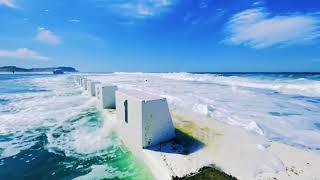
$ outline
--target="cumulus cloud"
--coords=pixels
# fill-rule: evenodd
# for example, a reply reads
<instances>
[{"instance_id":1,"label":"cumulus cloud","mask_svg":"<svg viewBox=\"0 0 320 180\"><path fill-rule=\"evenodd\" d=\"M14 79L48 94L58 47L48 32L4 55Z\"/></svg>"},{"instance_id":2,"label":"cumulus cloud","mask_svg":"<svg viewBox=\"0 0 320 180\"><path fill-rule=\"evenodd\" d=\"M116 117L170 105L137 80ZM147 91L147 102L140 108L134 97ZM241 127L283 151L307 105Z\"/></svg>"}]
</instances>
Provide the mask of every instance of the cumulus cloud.
<instances>
[{"instance_id":1,"label":"cumulus cloud","mask_svg":"<svg viewBox=\"0 0 320 180\"><path fill-rule=\"evenodd\" d=\"M42 27L39 27L38 30L37 34L35 38L38 41L50 44L56 45L61 43L61 41L60 37L59 37L49 30L46 29Z\"/></svg>"},{"instance_id":2,"label":"cumulus cloud","mask_svg":"<svg viewBox=\"0 0 320 180\"><path fill-rule=\"evenodd\" d=\"M51 58L44 56L37 52L29 49L27 48L19 48L15 50L0 50L0 58L7 58L24 59L31 59L43 61L49 61Z\"/></svg>"},{"instance_id":3,"label":"cumulus cloud","mask_svg":"<svg viewBox=\"0 0 320 180\"><path fill-rule=\"evenodd\" d=\"M16 8L16 5L14 1L12 0L0 0L0 5L2 5L12 8Z\"/></svg>"},{"instance_id":4,"label":"cumulus cloud","mask_svg":"<svg viewBox=\"0 0 320 180\"><path fill-rule=\"evenodd\" d=\"M240 45L240 44L248 46L254 48L259 49L268 47L276 45L283 45L298 44L310 42L320 37L320 19L318 15L314 15L310 14L306 15L300 15L298 14L282 16L271 16L271 14L267 12L265 8L252 8L254 9L249 9L234 15L227 24L226 30L228 34L227 40L226 38L224 42L230 44Z\"/></svg>"}]
</instances>

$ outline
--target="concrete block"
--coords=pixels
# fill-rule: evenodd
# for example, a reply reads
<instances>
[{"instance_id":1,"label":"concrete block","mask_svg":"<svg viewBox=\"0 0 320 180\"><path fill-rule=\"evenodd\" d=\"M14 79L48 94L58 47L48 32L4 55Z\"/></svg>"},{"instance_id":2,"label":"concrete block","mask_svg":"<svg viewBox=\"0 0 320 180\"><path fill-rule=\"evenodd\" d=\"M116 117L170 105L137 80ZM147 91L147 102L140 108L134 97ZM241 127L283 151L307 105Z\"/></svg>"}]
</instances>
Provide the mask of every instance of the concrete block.
<instances>
[{"instance_id":1,"label":"concrete block","mask_svg":"<svg viewBox=\"0 0 320 180\"><path fill-rule=\"evenodd\" d=\"M96 95L95 90L95 86L100 83L95 81L89 80L87 80L87 90L91 96L95 96Z\"/></svg>"},{"instance_id":2,"label":"concrete block","mask_svg":"<svg viewBox=\"0 0 320 180\"><path fill-rule=\"evenodd\" d=\"M75 76L74 79L77 84L79 84L79 79L80 77L79 76Z\"/></svg>"},{"instance_id":3,"label":"concrete block","mask_svg":"<svg viewBox=\"0 0 320 180\"><path fill-rule=\"evenodd\" d=\"M116 104L117 120L119 121L118 130L121 136L125 143L136 148L145 148L165 142L175 137L175 129L171 117L166 99L158 96L154 95L147 94L139 91L125 90L116 91Z\"/></svg>"},{"instance_id":4,"label":"concrete block","mask_svg":"<svg viewBox=\"0 0 320 180\"><path fill-rule=\"evenodd\" d=\"M81 84L81 76L79 75L77 79L77 82L80 86Z\"/></svg>"},{"instance_id":5,"label":"concrete block","mask_svg":"<svg viewBox=\"0 0 320 180\"><path fill-rule=\"evenodd\" d=\"M99 103L103 109L114 109L116 105L115 104L115 93L118 89L117 86L113 85L100 84L96 84L95 89L95 93L97 98L99 102Z\"/></svg>"},{"instance_id":6,"label":"concrete block","mask_svg":"<svg viewBox=\"0 0 320 180\"><path fill-rule=\"evenodd\" d=\"M75 77L74 75L74 80L78 85L78 78L80 78L76 75Z\"/></svg>"},{"instance_id":7,"label":"concrete block","mask_svg":"<svg viewBox=\"0 0 320 180\"><path fill-rule=\"evenodd\" d=\"M82 86L82 81L83 77L81 76L80 75L79 81L79 85Z\"/></svg>"},{"instance_id":8,"label":"concrete block","mask_svg":"<svg viewBox=\"0 0 320 180\"><path fill-rule=\"evenodd\" d=\"M80 77L79 84L82 88L82 81L83 77L81 75Z\"/></svg>"},{"instance_id":9,"label":"concrete block","mask_svg":"<svg viewBox=\"0 0 320 180\"><path fill-rule=\"evenodd\" d=\"M76 81L78 85L81 85L81 78L83 78L79 75L77 76L76 77Z\"/></svg>"},{"instance_id":10,"label":"concrete block","mask_svg":"<svg viewBox=\"0 0 320 180\"><path fill-rule=\"evenodd\" d=\"M87 80L84 76L84 78L82 78L82 86L86 91L87 89Z\"/></svg>"}]
</instances>

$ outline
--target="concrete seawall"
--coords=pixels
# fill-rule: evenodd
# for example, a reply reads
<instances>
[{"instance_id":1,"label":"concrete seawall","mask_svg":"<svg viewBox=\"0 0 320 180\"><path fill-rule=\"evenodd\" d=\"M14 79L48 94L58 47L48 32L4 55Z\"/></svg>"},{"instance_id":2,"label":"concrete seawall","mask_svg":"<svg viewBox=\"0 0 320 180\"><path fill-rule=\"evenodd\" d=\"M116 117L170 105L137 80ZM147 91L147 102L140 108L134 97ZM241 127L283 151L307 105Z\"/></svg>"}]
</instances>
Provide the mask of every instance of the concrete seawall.
<instances>
[{"instance_id":1,"label":"concrete seawall","mask_svg":"<svg viewBox=\"0 0 320 180\"><path fill-rule=\"evenodd\" d=\"M137 91L118 89L118 87L110 84L108 85L93 81L83 76L76 76L75 81L91 96L95 96L98 108L102 110L103 114L109 119L114 119L117 123L117 131L124 144L140 159L148 166L156 179L171 179L175 177L184 177L182 176L178 176L174 169L166 161L166 156L179 156L179 154L169 153L161 150L162 144L175 143L174 140L176 136L175 131L171 117L166 99L161 97ZM196 172L196 168L194 171L184 172L185 175L191 174ZM183 166L184 161L178 163L174 166ZM109 111L109 109L115 109L115 111Z\"/></svg>"},{"instance_id":2,"label":"concrete seawall","mask_svg":"<svg viewBox=\"0 0 320 180\"><path fill-rule=\"evenodd\" d=\"M234 177L217 170L212 166L213 162L209 150L204 148L204 143L185 132L181 131L174 126L173 119L169 110L166 98L138 91L126 89L119 89L116 85L110 84L106 84L95 82L95 97L97 101L97 106L103 113L104 117L109 120L116 123L116 131L126 147L138 158L145 163L156 179L163 180L178 179L201 174L203 169L208 169L218 171L225 178L229 179ZM88 96L92 96L92 79L81 76L75 78L77 83L83 88Z\"/></svg>"},{"instance_id":3,"label":"concrete seawall","mask_svg":"<svg viewBox=\"0 0 320 180\"><path fill-rule=\"evenodd\" d=\"M111 120L117 124L116 131L123 141L126 147L149 167L155 178L163 180L168 179L182 179L186 178L197 179L198 177L204 179L234 179L230 174L240 179L250 180L289 179L320 179L320 158L319 153L306 151L298 148L282 144L276 141L272 141L263 136L256 134L237 126L229 125L211 117L201 115L187 109L172 107L173 111L169 113L174 125L175 131L175 138L162 142L163 139L157 144L148 146L149 132L153 132L155 138L157 133L154 129L162 129L163 124L154 127L148 123L154 124L154 115L158 113L152 111L152 109L167 109L158 107L163 105L156 105L156 108L151 108L151 115L150 117L147 112L143 117L144 111L143 102L162 102L160 97L141 92L137 93L131 93L130 90L122 88L112 89L109 94L111 98L106 98L107 102L110 102L112 110L102 106L97 93L98 84L96 88L97 105L106 119ZM109 82L110 77L103 79L100 77L92 76L82 77L76 77L77 84L82 84L83 79L94 80ZM111 81L121 87L136 88L121 82ZM168 122L168 118L161 117L158 121ZM86 90L84 95L92 96ZM116 85L105 84L107 87ZM145 127L144 121L148 122ZM129 125L138 126L134 128ZM123 93L123 95L115 97ZM152 137L150 142L153 142ZM113 109L117 106L116 110Z\"/></svg>"}]
</instances>

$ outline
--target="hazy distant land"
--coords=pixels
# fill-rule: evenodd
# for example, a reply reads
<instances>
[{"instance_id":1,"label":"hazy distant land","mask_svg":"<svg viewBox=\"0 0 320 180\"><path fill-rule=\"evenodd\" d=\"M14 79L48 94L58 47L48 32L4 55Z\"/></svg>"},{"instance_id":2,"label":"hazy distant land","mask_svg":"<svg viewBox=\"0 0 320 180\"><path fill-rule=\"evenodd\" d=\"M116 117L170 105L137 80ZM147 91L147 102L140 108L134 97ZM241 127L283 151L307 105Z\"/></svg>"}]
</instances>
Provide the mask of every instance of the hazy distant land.
<instances>
[{"instance_id":1,"label":"hazy distant land","mask_svg":"<svg viewBox=\"0 0 320 180\"><path fill-rule=\"evenodd\" d=\"M31 72L51 72L55 70L56 69L60 69L65 72L78 72L75 68L71 67L63 67L65 66L57 67L53 67L37 68L24 68L13 66L3 66L1 67L0 68L0 72Z\"/></svg>"}]
</instances>

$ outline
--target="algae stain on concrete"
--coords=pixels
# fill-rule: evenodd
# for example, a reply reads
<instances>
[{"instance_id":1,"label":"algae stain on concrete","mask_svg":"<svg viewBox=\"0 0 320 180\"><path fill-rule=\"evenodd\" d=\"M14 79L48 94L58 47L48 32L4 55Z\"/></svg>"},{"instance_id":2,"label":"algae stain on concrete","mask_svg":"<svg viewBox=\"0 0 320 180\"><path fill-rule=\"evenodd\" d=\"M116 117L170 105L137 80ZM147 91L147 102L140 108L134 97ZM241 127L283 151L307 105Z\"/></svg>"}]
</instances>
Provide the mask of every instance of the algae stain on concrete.
<instances>
[{"instance_id":1,"label":"algae stain on concrete","mask_svg":"<svg viewBox=\"0 0 320 180\"><path fill-rule=\"evenodd\" d=\"M190 120L185 117L184 116L173 113L171 113L174 121L174 124L175 128L184 133L200 141L202 141L208 143L212 143L217 136L221 136L224 134L221 132L213 128L206 127L201 127L196 124Z\"/></svg>"},{"instance_id":2,"label":"algae stain on concrete","mask_svg":"<svg viewBox=\"0 0 320 180\"><path fill-rule=\"evenodd\" d=\"M181 115L176 114L171 112L171 114L173 118L174 125L177 130L176 132L177 132L181 132L186 135L191 137L201 142L203 142L208 145L208 144L212 145L214 144L216 145L210 147L218 147L218 143L216 142L216 138L219 136L223 136L222 132L216 129L212 128L206 126L202 127L196 124L191 120ZM183 178L173 177L173 180L228 180L236 180L236 178L224 172L215 166L213 165L209 167L204 167L200 169L197 173L191 175ZM183 137L179 137L179 133L177 135L177 136L182 142L186 143L187 138ZM193 144L186 144L191 146L195 146Z\"/></svg>"}]
</instances>

